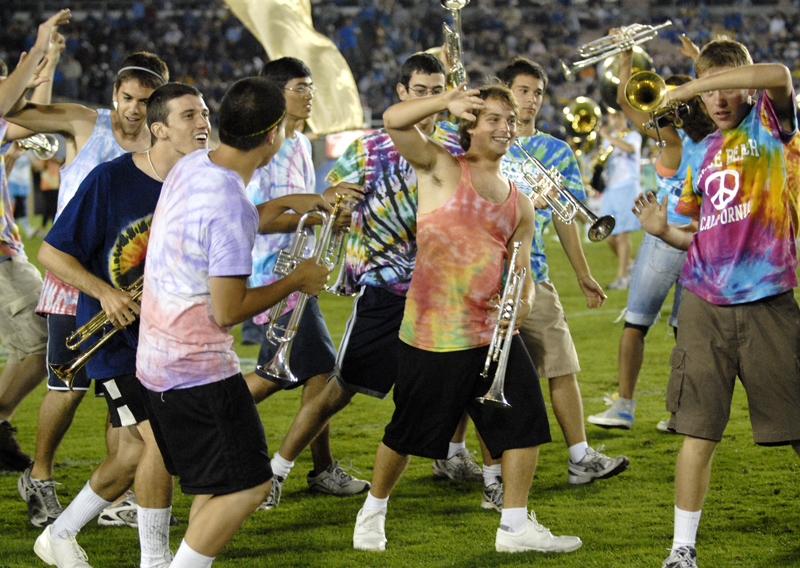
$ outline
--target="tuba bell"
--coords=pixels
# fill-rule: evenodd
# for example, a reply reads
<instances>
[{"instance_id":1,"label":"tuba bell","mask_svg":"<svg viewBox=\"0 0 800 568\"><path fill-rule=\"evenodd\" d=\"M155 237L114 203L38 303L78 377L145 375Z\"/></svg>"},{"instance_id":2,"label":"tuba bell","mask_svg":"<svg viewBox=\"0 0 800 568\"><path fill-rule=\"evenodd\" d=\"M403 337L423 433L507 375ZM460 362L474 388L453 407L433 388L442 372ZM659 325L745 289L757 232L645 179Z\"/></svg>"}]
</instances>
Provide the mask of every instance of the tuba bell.
<instances>
[{"instance_id":1,"label":"tuba bell","mask_svg":"<svg viewBox=\"0 0 800 568\"><path fill-rule=\"evenodd\" d=\"M597 127L601 118L601 108L594 100L581 96L570 101L568 105L563 109L563 123L568 136L572 137L583 138L591 134Z\"/></svg>"}]
</instances>

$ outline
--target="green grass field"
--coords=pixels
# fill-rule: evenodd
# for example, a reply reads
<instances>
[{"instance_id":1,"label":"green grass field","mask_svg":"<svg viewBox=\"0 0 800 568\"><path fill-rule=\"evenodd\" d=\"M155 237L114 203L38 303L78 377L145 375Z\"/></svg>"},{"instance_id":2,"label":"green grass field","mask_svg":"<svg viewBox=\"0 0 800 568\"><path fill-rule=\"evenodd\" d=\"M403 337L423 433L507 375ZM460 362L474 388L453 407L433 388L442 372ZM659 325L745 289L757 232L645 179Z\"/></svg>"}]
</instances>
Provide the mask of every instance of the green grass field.
<instances>
[{"instance_id":1,"label":"green grass field","mask_svg":"<svg viewBox=\"0 0 800 568\"><path fill-rule=\"evenodd\" d=\"M305 473L311 468L308 451L300 457L284 488L279 509L254 513L216 561L215 566L333 568L369 567L514 566L530 565L567 568L660 567L672 539L674 465L682 438L655 430L656 422L665 418L664 395L668 374L668 357L674 341L666 325L669 304L647 338L645 362L637 389L636 425L632 431L606 430L587 424L589 443L611 455L625 454L631 458L630 468L617 477L577 488L567 484L567 449L554 417L550 415L554 443L543 446L529 500L540 521L556 534L580 535L585 546L570 555L499 554L494 551L494 536L500 515L480 509L481 484L443 482L432 477L430 460L414 458L392 496L387 519L388 550L382 554L353 551L352 527L364 495L345 498L312 495L306 489ZM699 563L703 568L800 566L800 462L789 448L760 448L753 444L743 390L739 384L734 400L731 422L717 452L711 484L698 537ZM579 375L586 415L604 410L603 394L616 392L617 352L622 323L613 323L626 303L627 293L611 291L605 307L589 312L560 246L547 237L551 276L561 295L584 371ZM55 474L61 503L66 507L104 456L105 401L85 398L59 452ZM331 422L334 457L351 457L362 478L370 478L375 450L393 410L393 402L359 396ZM16 488L17 474L0 473L0 568L44 566L31 549L40 531L29 524ZM77 537L95 567L138 567L138 536L133 528L101 528L93 521ZM259 405L271 453L278 447L299 406L299 392L280 393ZM13 419L22 448L33 453L38 407L45 390L44 384L23 402ZM584 245L596 279L604 286L613 279L616 264L607 244ZM337 345L350 309L350 300L324 295L320 302ZM186 528L190 500L176 489L174 512L181 522L170 535L175 550ZM238 347L244 371L253 369L257 347ZM34 259L40 240L27 243L28 255ZM478 449L472 428L467 441L470 449Z\"/></svg>"}]
</instances>

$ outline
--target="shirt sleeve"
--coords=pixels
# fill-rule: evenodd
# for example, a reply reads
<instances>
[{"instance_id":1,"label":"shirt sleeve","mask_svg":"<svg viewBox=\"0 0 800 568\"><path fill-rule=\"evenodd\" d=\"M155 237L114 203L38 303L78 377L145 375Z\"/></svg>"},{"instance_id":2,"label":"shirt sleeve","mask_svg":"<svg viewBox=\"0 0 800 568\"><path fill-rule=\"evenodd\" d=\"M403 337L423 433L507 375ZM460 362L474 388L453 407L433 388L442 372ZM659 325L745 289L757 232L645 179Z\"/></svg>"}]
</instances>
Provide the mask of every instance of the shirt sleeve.
<instances>
[{"instance_id":1,"label":"shirt sleeve","mask_svg":"<svg viewBox=\"0 0 800 568\"><path fill-rule=\"evenodd\" d=\"M364 148L363 139L359 138L351 143L344 152L338 159L329 173L326 178L327 183L333 186L343 182L353 183L364 186L366 165L366 154Z\"/></svg>"}]
</instances>

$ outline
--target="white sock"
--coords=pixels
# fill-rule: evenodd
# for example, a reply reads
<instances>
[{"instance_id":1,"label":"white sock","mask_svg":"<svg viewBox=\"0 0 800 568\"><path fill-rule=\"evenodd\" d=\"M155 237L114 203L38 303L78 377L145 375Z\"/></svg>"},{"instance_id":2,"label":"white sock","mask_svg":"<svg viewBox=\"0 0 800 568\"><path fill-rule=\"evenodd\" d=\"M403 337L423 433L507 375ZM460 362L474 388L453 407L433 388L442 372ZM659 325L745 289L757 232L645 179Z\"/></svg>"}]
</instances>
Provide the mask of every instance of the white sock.
<instances>
[{"instance_id":1,"label":"white sock","mask_svg":"<svg viewBox=\"0 0 800 568\"><path fill-rule=\"evenodd\" d=\"M171 507L160 509L137 507L138 529L141 554L140 568L149 568L157 566L163 563L169 552L169 526L171 511Z\"/></svg>"},{"instance_id":2,"label":"white sock","mask_svg":"<svg viewBox=\"0 0 800 568\"><path fill-rule=\"evenodd\" d=\"M384 509L388 507L388 503L389 497L384 498L382 499L374 497L369 491L362 508L364 512Z\"/></svg>"},{"instance_id":3,"label":"white sock","mask_svg":"<svg viewBox=\"0 0 800 568\"><path fill-rule=\"evenodd\" d=\"M501 515L500 526L511 532L516 533L521 532L525 529L527 518L527 508L507 508L503 507Z\"/></svg>"},{"instance_id":4,"label":"white sock","mask_svg":"<svg viewBox=\"0 0 800 568\"><path fill-rule=\"evenodd\" d=\"M449 445L447 460L451 458L461 450L466 448L466 443L464 442L456 443L450 442Z\"/></svg>"},{"instance_id":5,"label":"white sock","mask_svg":"<svg viewBox=\"0 0 800 568\"><path fill-rule=\"evenodd\" d=\"M181 544L169 568L210 568L213 562L215 557L209 557L194 551L183 539Z\"/></svg>"},{"instance_id":6,"label":"white sock","mask_svg":"<svg viewBox=\"0 0 800 568\"><path fill-rule=\"evenodd\" d=\"M587 442L583 441L569 447L570 458L573 463L576 464L583 460L589 447Z\"/></svg>"},{"instance_id":7,"label":"white sock","mask_svg":"<svg viewBox=\"0 0 800 568\"><path fill-rule=\"evenodd\" d=\"M84 487L52 525L51 532L54 541L62 540L68 536L74 536L89 522L93 519L112 503L112 501L107 501L95 493L92 489L88 480Z\"/></svg>"},{"instance_id":8,"label":"white sock","mask_svg":"<svg viewBox=\"0 0 800 568\"><path fill-rule=\"evenodd\" d=\"M274 475L281 477L285 480L288 476L291 470L294 465L294 461L289 461L285 459L276 451L271 461L271 465Z\"/></svg>"},{"instance_id":9,"label":"white sock","mask_svg":"<svg viewBox=\"0 0 800 568\"><path fill-rule=\"evenodd\" d=\"M484 486L488 487L496 483L499 477L502 483L502 463L496 463L498 464L490 465L484 464L483 467Z\"/></svg>"},{"instance_id":10,"label":"white sock","mask_svg":"<svg viewBox=\"0 0 800 568\"><path fill-rule=\"evenodd\" d=\"M672 550L675 550L680 547L687 546L695 546L697 532L702 511L693 512L680 510L676 505L674 512L674 533Z\"/></svg>"}]
</instances>

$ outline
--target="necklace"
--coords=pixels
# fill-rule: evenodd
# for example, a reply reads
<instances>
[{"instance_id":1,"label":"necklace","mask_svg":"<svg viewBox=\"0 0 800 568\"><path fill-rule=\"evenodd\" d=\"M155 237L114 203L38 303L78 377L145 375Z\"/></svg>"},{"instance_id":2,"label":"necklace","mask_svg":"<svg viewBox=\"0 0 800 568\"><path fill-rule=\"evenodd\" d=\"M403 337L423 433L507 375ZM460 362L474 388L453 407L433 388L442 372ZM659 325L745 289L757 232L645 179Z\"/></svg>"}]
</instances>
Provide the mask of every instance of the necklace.
<instances>
[{"instance_id":1,"label":"necklace","mask_svg":"<svg viewBox=\"0 0 800 568\"><path fill-rule=\"evenodd\" d=\"M165 181L160 177L153 164L150 155L150 151L149 149L146 153L149 165L157 180L162 183Z\"/></svg>"}]
</instances>

